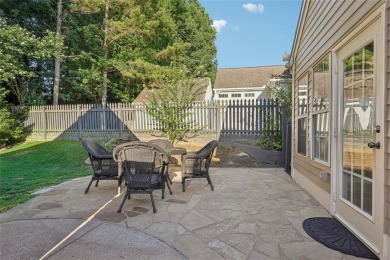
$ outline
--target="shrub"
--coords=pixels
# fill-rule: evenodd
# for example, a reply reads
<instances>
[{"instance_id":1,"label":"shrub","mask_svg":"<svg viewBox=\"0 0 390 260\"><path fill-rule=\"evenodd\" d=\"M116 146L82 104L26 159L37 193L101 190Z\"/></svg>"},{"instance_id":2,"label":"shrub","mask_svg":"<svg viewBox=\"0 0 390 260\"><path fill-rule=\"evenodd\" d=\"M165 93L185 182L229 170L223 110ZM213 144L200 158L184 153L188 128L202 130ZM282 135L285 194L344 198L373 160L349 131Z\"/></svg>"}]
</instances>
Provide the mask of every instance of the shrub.
<instances>
[{"instance_id":1,"label":"shrub","mask_svg":"<svg viewBox=\"0 0 390 260\"><path fill-rule=\"evenodd\" d=\"M18 142L22 140L26 137L27 133L26 129L24 125L24 122L28 114L28 108L12 108L5 100L5 98L8 93L8 91L3 88L0 88L0 147L12 144Z\"/></svg>"},{"instance_id":2,"label":"shrub","mask_svg":"<svg viewBox=\"0 0 390 260\"><path fill-rule=\"evenodd\" d=\"M292 84L289 70L285 70L285 77L282 77L282 80L277 82L273 88L267 87L273 97L276 98L278 104L280 109L285 109L287 116L291 118L292 112ZM283 140L281 131L276 131L264 130L260 135L259 141L257 139L256 145L264 148L271 149L278 151L282 151L283 147ZM273 118L269 115L265 117L265 121L266 129L272 129L277 122L274 122Z\"/></svg>"},{"instance_id":3,"label":"shrub","mask_svg":"<svg viewBox=\"0 0 390 260\"><path fill-rule=\"evenodd\" d=\"M273 134L270 131L266 130L261 133L260 137L261 138L256 141L256 145L261 147L263 148L270 149L278 151L282 151L283 145L282 135L281 131L278 131Z\"/></svg>"}]
</instances>

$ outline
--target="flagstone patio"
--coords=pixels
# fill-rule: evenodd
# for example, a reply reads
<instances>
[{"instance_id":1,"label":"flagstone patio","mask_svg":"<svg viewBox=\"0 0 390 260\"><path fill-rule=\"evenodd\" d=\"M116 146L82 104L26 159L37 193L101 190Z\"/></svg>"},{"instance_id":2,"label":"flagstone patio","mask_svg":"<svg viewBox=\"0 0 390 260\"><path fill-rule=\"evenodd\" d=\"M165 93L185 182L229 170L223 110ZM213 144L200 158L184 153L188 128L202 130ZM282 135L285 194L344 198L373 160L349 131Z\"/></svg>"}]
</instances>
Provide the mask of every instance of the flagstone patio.
<instances>
[{"instance_id":1,"label":"flagstone patio","mask_svg":"<svg viewBox=\"0 0 390 260\"><path fill-rule=\"evenodd\" d=\"M131 259L330 259L358 259L329 249L310 238L302 229L302 221L308 217L329 216L326 210L312 197L294 182L281 168L213 168L209 171L216 191L211 191L206 180L200 179L187 181L186 193L181 192L181 183L174 182L172 186L173 196L166 192L166 198L162 201L160 189L154 192L157 213L153 213L149 196L140 194L125 202L122 213L116 213L123 195L116 198L117 189L115 181L101 181L96 189L93 185L88 194L83 194L90 178L81 178L67 182L45 191L33 199L0 215L0 259L35 259L41 257L57 244L57 248L47 255L49 259L86 259L92 256L96 259L123 259L131 251L136 258ZM89 221L63 243L58 244L63 238L87 219ZM140 240L150 244L150 249L141 246ZM96 238L107 238L100 241Z\"/></svg>"}]
</instances>

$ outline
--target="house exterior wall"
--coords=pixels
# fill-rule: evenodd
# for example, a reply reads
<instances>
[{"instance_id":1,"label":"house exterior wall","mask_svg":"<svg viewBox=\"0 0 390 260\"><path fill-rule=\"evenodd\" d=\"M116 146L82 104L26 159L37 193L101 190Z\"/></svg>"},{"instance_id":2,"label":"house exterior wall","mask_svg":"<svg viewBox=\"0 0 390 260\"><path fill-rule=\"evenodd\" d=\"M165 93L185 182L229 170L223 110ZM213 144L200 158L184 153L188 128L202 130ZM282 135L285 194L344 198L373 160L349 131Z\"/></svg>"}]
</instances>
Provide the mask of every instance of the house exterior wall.
<instances>
[{"instance_id":1,"label":"house exterior wall","mask_svg":"<svg viewBox=\"0 0 390 260\"><path fill-rule=\"evenodd\" d=\"M297 32L299 41L295 42L293 57L294 61L293 68L293 77L294 85L298 86L298 80L305 76L309 72L308 78L311 79L312 68L322 59L330 54L332 47L338 43L352 30L383 1L307 1L306 9L302 10L300 23L305 23L304 28ZM311 147L311 142L307 143L307 157L296 153L297 133L297 124L294 124L294 128L292 162L293 176L303 187L312 192L313 196L326 208L330 211L331 180L323 181L320 177L322 172L331 174L330 164L325 164L314 161L311 157L312 152ZM308 140L311 140L311 132L313 124L311 117L310 110L307 116L307 124ZM298 97L294 97L294 116L297 117ZM309 92L308 101L312 100L312 86L309 80ZM330 129L333 129L331 124Z\"/></svg>"},{"instance_id":2,"label":"house exterior wall","mask_svg":"<svg viewBox=\"0 0 390 260\"><path fill-rule=\"evenodd\" d=\"M217 72L214 88L214 100L220 100L243 99L251 100L258 99L266 99L270 98L270 92L267 88L267 86L275 86L275 82L281 81L285 76L286 69L285 65L274 65L272 66L246 67L238 68L233 68L219 69Z\"/></svg>"},{"instance_id":3,"label":"house exterior wall","mask_svg":"<svg viewBox=\"0 0 390 260\"><path fill-rule=\"evenodd\" d=\"M270 98L269 91L267 91L266 87L260 87L256 88L240 88L232 89L234 88L220 89L216 89L214 90L215 94L214 96L214 100L221 100L240 99L244 99L248 100L253 99L266 99ZM219 96L222 94L224 97ZM241 96L237 97L237 95L238 94Z\"/></svg>"},{"instance_id":4,"label":"house exterior wall","mask_svg":"<svg viewBox=\"0 0 390 260\"><path fill-rule=\"evenodd\" d=\"M381 151L384 155L385 182L384 218L385 235L383 249L388 252L384 259L390 259L390 137L390 2L382 0L372 1L326 1L304 0L298 28L291 58L294 90L298 87L303 78L308 78L307 82L309 93L307 97L309 103L313 101L312 91L313 67L326 57L330 56L333 63L333 51L336 45L340 46L353 30L362 25L365 19L380 8L385 23L384 34L385 54L384 58L385 64L385 103L384 114L385 124L381 130L385 133L383 147L381 143ZM298 112L299 103L298 91L294 91L294 97L292 161L292 177L315 197L331 213L333 209L332 200L332 160L327 164L313 160L312 156L311 143L307 141L307 157L297 153L298 129L297 120L302 117ZM311 110L307 112L307 139L311 140L313 124ZM323 180L324 173L330 173L329 181ZM332 71L331 75L333 76L337 68L331 64ZM334 128L331 122L330 127L332 136ZM330 115L333 109L331 104ZM333 151L332 144L329 150ZM336 82L332 77L331 82Z\"/></svg>"}]
</instances>

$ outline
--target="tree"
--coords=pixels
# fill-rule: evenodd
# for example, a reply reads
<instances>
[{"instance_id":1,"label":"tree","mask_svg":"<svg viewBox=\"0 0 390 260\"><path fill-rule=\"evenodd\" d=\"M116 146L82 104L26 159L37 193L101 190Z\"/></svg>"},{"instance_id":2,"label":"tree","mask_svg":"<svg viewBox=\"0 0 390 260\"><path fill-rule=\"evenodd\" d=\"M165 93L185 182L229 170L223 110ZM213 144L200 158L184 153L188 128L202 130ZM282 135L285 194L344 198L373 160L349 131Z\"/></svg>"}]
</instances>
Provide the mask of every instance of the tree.
<instances>
[{"instance_id":1,"label":"tree","mask_svg":"<svg viewBox=\"0 0 390 260\"><path fill-rule=\"evenodd\" d=\"M61 62L60 58L55 58L54 80L53 91L53 105L58 105L59 92L60 84L60 62ZM61 36L62 16L62 8L63 10L62 4L62 0L58 0L57 5L57 17L56 30L57 40L59 41L61 40Z\"/></svg>"},{"instance_id":2,"label":"tree","mask_svg":"<svg viewBox=\"0 0 390 260\"><path fill-rule=\"evenodd\" d=\"M175 72L185 66L189 75L201 66L203 70L201 76L209 76L214 80L216 69L216 50L214 41L216 33L212 26L212 22L198 1L176 0L143 1L135 0L45 0L33 1L29 0L7 1L0 0L0 11L4 11L3 16L9 25L17 25L25 29L38 38L47 36L49 32L57 32L62 35L63 45L61 63L53 57L36 58L28 57L24 62L36 76L24 82L31 95L29 103L41 104L46 103L57 103L57 98L62 103L131 102L144 87L156 87L159 82L172 78Z\"/></svg>"},{"instance_id":3,"label":"tree","mask_svg":"<svg viewBox=\"0 0 390 260\"><path fill-rule=\"evenodd\" d=\"M146 106L146 112L156 120L160 127L158 130L165 134L168 139L172 144L179 140L183 140L194 127L196 122L189 120L189 116L191 115L190 109L197 96L200 95L203 90L202 88L201 79L187 76L185 72L177 74L179 77L169 81L162 83L161 88L154 92L151 92L149 100L143 104Z\"/></svg>"},{"instance_id":4,"label":"tree","mask_svg":"<svg viewBox=\"0 0 390 260\"><path fill-rule=\"evenodd\" d=\"M217 69L217 61L216 56L217 50L214 43L216 38L216 32L212 24L213 22L208 15L203 7L198 0L188 0L189 10L189 14L193 23L189 22L185 24L190 28L189 38L188 36L187 42L191 43L191 46L184 57L189 57L185 62L190 69L190 71L194 71L201 66L204 68L203 73L199 76L206 77L210 77L214 83Z\"/></svg>"},{"instance_id":5,"label":"tree","mask_svg":"<svg viewBox=\"0 0 390 260\"><path fill-rule=\"evenodd\" d=\"M25 0L20 0L16 1L0 1L0 8L3 12L0 16L4 18L8 25L13 26L19 26L38 38L40 38L48 35L48 32L55 31L55 20L56 16L55 7L55 1L51 0L41 0L37 1ZM46 57L36 58L29 56L25 56L23 61L27 67L28 65L35 76L25 81L19 83L19 85L29 89L28 94L25 98L30 103L39 104L43 104L47 102L51 102L51 94L53 87L54 63L53 57ZM11 88L3 83L3 84L7 89ZM15 103L17 103L16 97L13 97Z\"/></svg>"},{"instance_id":6,"label":"tree","mask_svg":"<svg viewBox=\"0 0 390 260\"><path fill-rule=\"evenodd\" d=\"M196 0L182 1L184 0L167 0L162 2L163 8L169 11L169 15L172 19L174 23L174 34L170 37L173 41L169 48L161 51L157 54L159 60L165 64L173 64L178 67L185 66L190 74L194 73L198 71L201 77L210 77L213 83L214 81L217 69L217 64L216 55L217 51L214 43L216 38L216 32L212 25L212 21L201 4ZM199 72L200 67L204 69Z\"/></svg>"},{"instance_id":7,"label":"tree","mask_svg":"<svg viewBox=\"0 0 390 260\"><path fill-rule=\"evenodd\" d=\"M104 41L105 50L100 56L96 56L96 68L102 68L102 74L107 74L108 89L122 101L130 101L136 97L143 87L156 87L160 81L173 78L176 71L185 66L189 74L193 73L200 67L204 68L201 76L210 76L215 77L216 65L215 59L216 51L214 42L215 32L212 26L212 22L197 1L173 0L152 1L118 0L77 0L77 10L86 14L98 11L104 15ZM106 12L103 3L110 4L109 12ZM207 31L210 37L204 37L199 32ZM210 54L208 55L204 52L196 52L207 49ZM193 8L202 10L202 12L194 12ZM200 38L202 42L198 43Z\"/></svg>"},{"instance_id":8,"label":"tree","mask_svg":"<svg viewBox=\"0 0 390 260\"><path fill-rule=\"evenodd\" d=\"M22 105L33 103L34 94L29 87L29 80L37 76L34 69L38 64L39 59L57 57L61 57L62 50L62 46L58 39L54 33L49 32L47 36L37 37L25 29L24 29L17 25L8 25L4 19L0 17L0 83L8 87L17 98L17 102Z\"/></svg>"},{"instance_id":9,"label":"tree","mask_svg":"<svg viewBox=\"0 0 390 260\"><path fill-rule=\"evenodd\" d=\"M271 96L278 100L280 107L286 109L286 111L289 117L291 117L292 113L292 83L291 79L282 79L276 83L274 87L271 88L267 87L269 91L271 94Z\"/></svg>"},{"instance_id":10,"label":"tree","mask_svg":"<svg viewBox=\"0 0 390 260\"><path fill-rule=\"evenodd\" d=\"M76 7L73 8L73 11L84 13L97 13L103 10L103 28L104 34L102 47L103 55L100 60L99 59L102 69L102 77L103 77L101 98L101 102L104 106L107 102L108 80L108 73L109 67L108 69L109 44L110 30L109 26L110 10L110 3L115 1L105 0L74 0Z\"/></svg>"}]
</instances>

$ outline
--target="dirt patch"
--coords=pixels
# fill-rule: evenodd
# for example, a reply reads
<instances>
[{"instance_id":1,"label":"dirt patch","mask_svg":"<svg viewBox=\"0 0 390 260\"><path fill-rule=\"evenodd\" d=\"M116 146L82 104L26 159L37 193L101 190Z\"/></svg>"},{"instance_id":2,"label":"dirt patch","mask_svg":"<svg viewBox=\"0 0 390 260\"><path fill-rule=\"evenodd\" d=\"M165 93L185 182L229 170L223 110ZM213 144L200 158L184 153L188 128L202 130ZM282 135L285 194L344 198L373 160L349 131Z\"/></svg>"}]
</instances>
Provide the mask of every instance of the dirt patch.
<instances>
[{"instance_id":1,"label":"dirt patch","mask_svg":"<svg viewBox=\"0 0 390 260\"><path fill-rule=\"evenodd\" d=\"M234 144L224 143L220 142L214 154L211 166L212 167L227 168L225 167L236 168L271 168L276 166L264 163L258 161L242 150L234 146ZM187 148L187 151L194 151L198 150L202 148L202 144L191 142L179 142L175 146Z\"/></svg>"},{"instance_id":2,"label":"dirt patch","mask_svg":"<svg viewBox=\"0 0 390 260\"><path fill-rule=\"evenodd\" d=\"M264 163L258 161L242 150L229 144L220 143L217 149L214 157L211 164L211 167L220 167L225 168L223 167L238 168L271 168L276 166Z\"/></svg>"}]
</instances>

